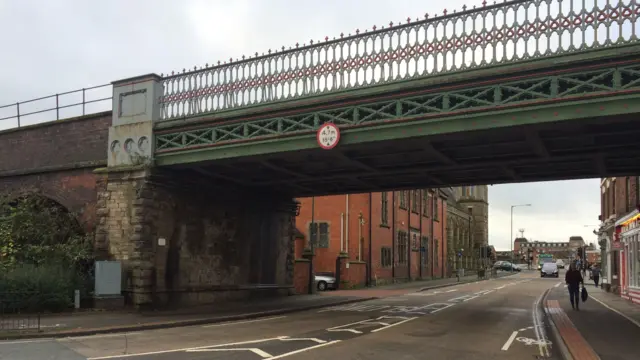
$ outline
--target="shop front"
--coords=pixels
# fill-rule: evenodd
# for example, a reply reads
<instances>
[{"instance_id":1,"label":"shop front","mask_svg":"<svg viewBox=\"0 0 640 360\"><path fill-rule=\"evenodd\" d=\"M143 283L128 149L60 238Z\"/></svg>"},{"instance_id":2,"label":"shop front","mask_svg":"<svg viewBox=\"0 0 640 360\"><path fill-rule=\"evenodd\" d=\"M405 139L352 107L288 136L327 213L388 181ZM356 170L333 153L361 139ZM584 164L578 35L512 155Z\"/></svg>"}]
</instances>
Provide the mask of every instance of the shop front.
<instances>
[{"instance_id":1,"label":"shop front","mask_svg":"<svg viewBox=\"0 0 640 360\"><path fill-rule=\"evenodd\" d=\"M624 298L640 304L640 212L636 210L616 221L616 238L614 242L615 248L619 248L620 284L620 295Z\"/></svg>"}]
</instances>

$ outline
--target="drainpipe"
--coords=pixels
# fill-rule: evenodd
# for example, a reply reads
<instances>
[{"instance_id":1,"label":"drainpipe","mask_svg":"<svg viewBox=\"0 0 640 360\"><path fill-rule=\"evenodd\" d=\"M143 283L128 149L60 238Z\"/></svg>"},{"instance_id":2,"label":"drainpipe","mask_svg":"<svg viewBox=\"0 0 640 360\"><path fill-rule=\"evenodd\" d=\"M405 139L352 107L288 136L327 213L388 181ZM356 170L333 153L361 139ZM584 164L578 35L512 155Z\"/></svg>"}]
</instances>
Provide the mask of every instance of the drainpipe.
<instances>
[{"instance_id":1,"label":"drainpipe","mask_svg":"<svg viewBox=\"0 0 640 360\"><path fill-rule=\"evenodd\" d=\"M445 255L444 248L445 240L444 242L445 236L445 221L444 216L446 212L444 208L444 199L439 209L441 209L441 215L440 219L441 225L441 240L442 244L441 249L441 278L445 278Z\"/></svg>"},{"instance_id":2,"label":"drainpipe","mask_svg":"<svg viewBox=\"0 0 640 360\"><path fill-rule=\"evenodd\" d=\"M407 241L408 239L407 248L408 253L407 264L407 268L408 280L411 281L411 257L412 253L411 248L411 219L412 215L411 200L413 192L409 191L408 193L409 197L407 207L408 220L407 229Z\"/></svg>"},{"instance_id":3,"label":"drainpipe","mask_svg":"<svg viewBox=\"0 0 640 360\"><path fill-rule=\"evenodd\" d=\"M423 200L424 196L423 195L424 190L423 188L420 192L419 211L418 213L419 217L419 230L420 234L419 241L419 254L418 258L419 266L419 278L422 279L422 258L423 254L421 250L422 250L423 225L423 213L422 215L423 207Z\"/></svg>"},{"instance_id":4,"label":"drainpipe","mask_svg":"<svg viewBox=\"0 0 640 360\"><path fill-rule=\"evenodd\" d=\"M344 213L341 213L340 216L340 252L342 252L344 248Z\"/></svg>"},{"instance_id":5,"label":"drainpipe","mask_svg":"<svg viewBox=\"0 0 640 360\"><path fill-rule=\"evenodd\" d=\"M395 191L392 191L392 248L391 246L392 254L392 280L395 280L395 255L396 225L396 218L395 195Z\"/></svg>"},{"instance_id":6,"label":"drainpipe","mask_svg":"<svg viewBox=\"0 0 640 360\"><path fill-rule=\"evenodd\" d=\"M371 286L372 270L372 194L373 193L369 192L369 216L368 214L369 220L369 246L368 244L369 250L368 255L367 276L367 286Z\"/></svg>"},{"instance_id":7,"label":"drainpipe","mask_svg":"<svg viewBox=\"0 0 640 360\"><path fill-rule=\"evenodd\" d=\"M435 196L432 195L432 201L430 208L430 210L432 214L431 215L430 239L431 247L430 245L431 253L431 262L430 260L431 266L430 264L431 270L431 278L435 280L435 276L434 273L435 272L435 268L434 264L436 255L435 252L434 229L435 225L434 220L436 214L433 211L435 207L433 203L433 201L437 201L436 200Z\"/></svg>"},{"instance_id":8,"label":"drainpipe","mask_svg":"<svg viewBox=\"0 0 640 360\"><path fill-rule=\"evenodd\" d=\"M345 238L345 251L348 257L349 253L349 194L347 194L346 197L346 213L345 218L346 216L345 233L346 231Z\"/></svg>"},{"instance_id":9,"label":"drainpipe","mask_svg":"<svg viewBox=\"0 0 640 360\"><path fill-rule=\"evenodd\" d=\"M310 234L310 247L311 253L309 265L308 289L308 294L313 294L314 290L314 279L315 279L313 262L314 258L314 239L312 231ZM311 227L316 231L316 235L320 230L315 228L315 197L312 197L311 216Z\"/></svg>"}]
</instances>

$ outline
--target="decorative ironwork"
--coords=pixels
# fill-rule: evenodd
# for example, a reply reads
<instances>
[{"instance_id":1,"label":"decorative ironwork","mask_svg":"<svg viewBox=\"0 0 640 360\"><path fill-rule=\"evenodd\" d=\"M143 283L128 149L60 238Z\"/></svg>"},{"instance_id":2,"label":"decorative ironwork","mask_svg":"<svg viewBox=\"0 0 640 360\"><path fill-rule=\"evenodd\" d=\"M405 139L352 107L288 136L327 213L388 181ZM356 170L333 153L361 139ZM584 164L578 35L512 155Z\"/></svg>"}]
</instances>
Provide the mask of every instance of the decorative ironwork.
<instances>
[{"instance_id":1,"label":"decorative ironwork","mask_svg":"<svg viewBox=\"0 0 640 360\"><path fill-rule=\"evenodd\" d=\"M163 80L164 94L160 101L162 106L161 119L169 119L191 116L235 108L338 91L414 78L520 61L544 56L564 54L637 42L636 24L640 11L637 0L613 0L589 1L590 5L583 0L506 0L501 3L470 9L463 7L462 12L444 12L441 16L427 14L423 20L384 27L347 36L341 34L339 39L319 41L310 45L276 52L237 61L225 64L168 76Z\"/></svg>"},{"instance_id":2,"label":"decorative ironwork","mask_svg":"<svg viewBox=\"0 0 640 360\"><path fill-rule=\"evenodd\" d=\"M427 93L404 98L355 105L306 113L240 122L211 124L208 128L160 134L156 134L156 151L161 152L177 150L192 147L261 139L275 136L303 134L315 131L325 122L331 122L342 128L361 125L374 125L390 120L420 118L427 116L447 117L470 111L490 111L507 107L538 105L545 102L569 101L587 94L599 94L604 96L619 91L640 88L640 63L626 66L603 68L585 71L533 78L523 78L519 80L476 87L450 90L439 88Z\"/></svg>"}]
</instances>

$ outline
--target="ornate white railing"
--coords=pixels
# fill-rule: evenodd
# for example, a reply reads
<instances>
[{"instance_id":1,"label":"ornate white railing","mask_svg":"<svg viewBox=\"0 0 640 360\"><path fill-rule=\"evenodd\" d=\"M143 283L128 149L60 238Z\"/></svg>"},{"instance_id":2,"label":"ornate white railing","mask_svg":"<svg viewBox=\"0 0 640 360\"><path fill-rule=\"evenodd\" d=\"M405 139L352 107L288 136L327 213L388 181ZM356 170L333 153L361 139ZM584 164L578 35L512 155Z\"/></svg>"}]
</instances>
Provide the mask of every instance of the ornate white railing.
<instances>
[{"instance_id":1,"label":"ornate white railing","mask_svg":"<svg viewBox=\"0 0 640 360\"><path fill-rule=\"evenodd\" d=\"M408 18L406 23L361 32L356 29L355 34L317 42L273 52L269 49L268 54L229 62L168 76L163 79L162 119L173 119L282 100L357 88L365 86L519 61L540 57L621 45L637 41L637 20L640 14L638 0L505 0L501 3L469 9L463 7L462 12L444 10L442 15L425 15L425 19L413 22Z\"/></svg>"}]
</instances>

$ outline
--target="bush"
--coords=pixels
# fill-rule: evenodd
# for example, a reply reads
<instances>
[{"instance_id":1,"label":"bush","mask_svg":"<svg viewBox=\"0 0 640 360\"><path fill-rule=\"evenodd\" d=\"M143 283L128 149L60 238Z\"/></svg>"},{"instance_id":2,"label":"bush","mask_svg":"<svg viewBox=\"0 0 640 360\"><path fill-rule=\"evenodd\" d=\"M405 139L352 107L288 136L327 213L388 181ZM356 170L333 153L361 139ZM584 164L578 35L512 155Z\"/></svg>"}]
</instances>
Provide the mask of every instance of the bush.
<instances>
[{"instance_id":1,"label":"bush","mask_svg":"<svg viewBox=\"0 0 640 360\"><path fill-rule=\"evenodd\" d=\"M4 311L61 311L72 305L74 290L79 289L82 297L89 295L92 288L92 269L93 263L91 234L84 234L74 215L49 200L35 196L9 201L0 199L0 300Z\"/></svg>"},{"instance_id":2,"label":"bush","mask_svg":"<svg viewBox=\"0 0 640 360\"><path fill-rule=\"evenodd\" d=\"M52 265L22 265L16 267L11 271L0 276L0 300L5 312L20 312L61 311L72 306L74 290L85 287L83 278L73 269L67 267Z\"/></svg>"}]
</instances>

